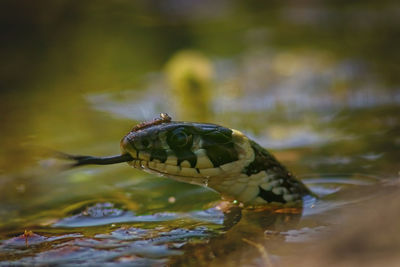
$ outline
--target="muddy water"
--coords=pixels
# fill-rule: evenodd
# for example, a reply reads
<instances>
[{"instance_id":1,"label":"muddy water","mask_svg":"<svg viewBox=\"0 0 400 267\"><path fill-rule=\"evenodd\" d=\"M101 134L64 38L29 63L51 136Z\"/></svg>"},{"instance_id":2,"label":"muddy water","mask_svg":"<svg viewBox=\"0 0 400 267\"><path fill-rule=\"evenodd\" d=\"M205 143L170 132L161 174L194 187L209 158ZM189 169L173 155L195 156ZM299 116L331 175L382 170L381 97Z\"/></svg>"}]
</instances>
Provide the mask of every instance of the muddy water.
<instances>
[{"instance_id":1,"label":"muddy water","mask_svg":"<svg viewBox=\"0 0 400 267\"><path fill-rule=\"evenodd\" d=\"M246 130L261 143L277 145L273 150L278 158L292 170L317 194L319 198L305 198L303 210L285 210L281 211L241 209L237 206L219 208L219 195L207 188L188 185L146 174L125 165L86 167L63 171L64 162L57 161L45 153L49 146L29 149L37 154L37 164L4 173L1 180L1 265L20 264L107 264L111 265L136 264L217 264L222 257L233 264L238 261L242 264L275 264L292 255L296 249L315 244L318 237L331 231L332 226L342 223L343 210L374 198L386 182L398 178L398 130L399 124L396 107L380 107L363 108L336 113L328 119L323 115L297 121L293 118L272 121L263 113L251 113L251 119L244 120L245 114L235 114L226 124ZM75 134L75 140L60 142L55 139L69 139L69 133L54 138L54 148L65 151L92 154L113 154L118 146L119 136L112 140L98 131L95 140ZM100 119L111 116L105 112L96 114ZM115 120L119 126L118 119L109 119L108 126ZM88 101L86 109L94 107ZM268 251L268 257L261 251ZM256 124L262 120L267 123ZM224 113L224 119L230 114Z\"/></svg>"},{"instance_id":2,"label":"muddy water","mask_svg":"<svg viewBox=\"0 0 400 267\"><path fill-rule=\"evenodd\" d=\"M5 59L7 70L0 102L0 266L21 265L168 265L274 265L303 258L298 252L324 242L325 237L349 228L347 219L349 211L370 209L370 204L396 186L399 177L400 139L400 94L396 69L397 47L393 47L398 18L390 1L377 12L373 6L308 8L271 6L261 12L240 4L214 7L218 14L207 15L198 10L195 17L187 18L184 7L148 9L140 5L144 14L131 19L132 6L83 5L65 4L45 6L53 12L11 13L3 19L20 27L9 32L10 45L3 48L6 54L19 56ZM53 150L76 154L111 155L119 153L119 141L137 122L158 116L158 112L167 112L176 120L206 121L241 130L269 150L298 177L304 181L319 198L305 198L303 209L273 211L269 209L256 210L221 204L219 195L207 188L185 184L146 174L125 164L64 169L64 163L52 157ZM399 223L394 211L384 220ZM378 206L371 210L385 210Z\"/></svg>"}]
</instances>

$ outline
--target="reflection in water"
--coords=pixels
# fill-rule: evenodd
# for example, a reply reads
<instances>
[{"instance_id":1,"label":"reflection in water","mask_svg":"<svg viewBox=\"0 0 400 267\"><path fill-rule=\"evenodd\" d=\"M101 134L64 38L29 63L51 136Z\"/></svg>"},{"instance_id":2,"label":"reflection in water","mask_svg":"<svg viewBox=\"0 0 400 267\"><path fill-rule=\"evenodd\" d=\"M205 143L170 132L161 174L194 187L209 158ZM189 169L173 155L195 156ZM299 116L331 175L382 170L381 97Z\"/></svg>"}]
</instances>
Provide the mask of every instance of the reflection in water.
<instances>
[{"instance_id":1,"label":"reflection in water","mask_svg":"<svg viewBox=\"0 0 400 267\"><path fill-rule=\"evenodd\" d=\"M173 263L206 265L212 262L219 264L225 262L246 264L263 262L260 247L266 251L271 262L277 263L288 254L314 242L320 237L330 233L333 225L341 224L343 220L342 211L373 199L379 194L383 177L393 177L396 162L390 159L397 159L398 151L390 147L396 146L395 131L388 131L381 134L379 140L371 139L359 134L356 126L339 127L331 123L328 127L353 136L340 140L328 141L313 148L294 147L276 154L292 168L302 173L316 173L300 176L320 199L307 199L302 213L285 212L279 213L266 210L261 212L237 209L222 211L214 208L208 208L213 200L219 199L218 195L205 189L139 174L124 165L96 169L89 167L60 173L56 171L45 173L32 171L17 179L1 179L6 186L0 189L11 194L9 188L20 188L20 184L24 184L25 192L17 191L25 198L1 203L4 207L19 207L12 213L6 211L0 234L2 238L0 258L6 267L9 263L25 264L88 263L98 264L106 262L118 264L122 262L137 263ZM366 115L362 113L347 115L333 122L341 124L345 121L356 121ZM28 236L28 247L24 246L25 238L17 237L26 228L36 234L30 242ZM371 175L357 175L356 173L365 163L375 170ZM391 118L398 110L389 108L385 114ZM320 175L328 170L338 174ZM377 117L385 123L382 114L378 112ZM380 169L383 175L372 176ZM349 161L337 160L342 157L347 157ZM375 118L367 113L369 120ZM339 173L352 173L347 176ZM366 123L365 127L374 127ZM175 201L168 201L172 196Z\"/></svg>"},{"instance_id":2,"label":"reflection in water","mask_svg":"<svg viewBox=\"0 0 400 267\"><path fill-rule=\"evenodd\" d=\"M225 115L227 113L235 113L240 110L239 118L245 118L250 115L257 117L260 112L271 112L274 117L278 114L283 117L298 118L317 111L326 116L324 119L329 119L339 110L344 108L357 109L380 105L400 104L400 94L396 91L382 92L386 89L376 81L364 80L360 81L358 77L368 75L365 70L347 71L354 68L351 62L334 62L326 59L326 55L310 51L298 52L282 52L266 49L260 51L243 53L237 60L218 59L212 62L200 54L190 51L180 52L169 61L166 70L167 80L160 73L154 74L147 82L145 91L131 90L126 90L119 92L89 94L88 99L97 110L110 112L120 117L132 118L138 120L147 120L158 113L166 111L176 111L178 116L172 115L180 120L201 121L210 116L210 108L214 111L214 119L224 124L234 119ZM326 133L327 137L318 135L303 124L301 126L294 124L292 125L302 138L311 143L315 140L330 138L332 134ZM301 67L292 69L290 75L282 74L280 69L290 69L293 60ZM211 75L218 77L213 83L215 88L211 88ZM344 88L337 89L338 79ZM288 55L295 58L287 62ZM171 95L165 88L171 88ZM251 118L249 123L254 122ZM197 81L194 85L193 80Z\"/></svg>"},{"instance_id":3,"label":"reflection in water","mask_svg":"<svg viewBox=\"0 0 400 267\"><path fill-rule=\"evenodd\" d=\"M399 188L399 179L383 185L375 186L373 191L369 192L373 197L368 200L359 203L341 211L342 222L336 225L331 225L329 231L316 239L311 245L300 249L296 252L296 256L286 260L284 265L309 266L376 266L398 266L399 261L400 237L398 229L398 225L400 213Z\"/></svg>"},{"instance_id":4,"label":"reflection in water","mask_svg":"<svg viewBox=\"0 0 400 267\"><path fill-rule=\"evenodd\" d=\"M137 258L126 258L127 254L141 257L140 261L166 260L170 258L174 264L192 264L205 265L225 255L234 254L244 264L251 263L253 259L259 259L259 248L252 246L256 244L264 245L268 239L268 253L274 257L281 254L281 249L291 243L311 242L321 234L329 233L329 228L323 225L334 223L329 218L336 215L338 209L361 202L357 197L344 198L334 198L340 192L336 190L327 193L333 184L337 187L351 186L353 191L363 187L375 188L376 183L359 179L348 180L342 178L322 177L308 180L310 188L327 186L325 192L317 202L315 198L306 197L303 209L272 209L268 208L244 209L237 205L223 202L212 208L200 211L155 213L151 215L137 215L133 212L118 208L111 202L89 204L84 201L81 206L74 204L72 209L75 214L52 224L50 228L38 229L39 234L34 233L27 237L23 235L6 240L1 245L2 252L0 257L6 259L15 254L19 255L15 264L49 264L67 262L76 264L81 263L119 262L123 260L132 263L138 263ZM45 245L47 252L39 253L34 257L26 257L25 253L36 251ZM73 234L58 235L69 227ZM105 247L109 251L106 255L102 254ZM99 255L95 260L92 255ZM62 243L62 250L58 247ZM7 265L12 262L3 262Z\"/></svg>"},{"instance_id":5,"label":"reflection in water","mask_svg":"<svg viewBox=\"0 0 400 267\"><path fill-rule=\"evenodd\" d=\"M171 89L171 93L169 97L172 101L178 116L180 120L206 122L210 119L211 109L211 97L213 93L212 82L212 78L213 72L212 65L209 59L200 53L195 51L180 51L169 60L166 67L166 72Z\"/></svg>"},{"instance_id":6,"label":"reflection in water","mask_svg":"<svg viewBox=\"0 0 400 267\"><path fill-rule=\"evenodd\" d=\"M360 265L370 262L382 265L399 262L389 253L398 247L398 197L394 194L385 195L392 186L382 181L392 181L399 176L400 143L398 38L400 21L398 1L334 2L316 5L310 2L286 3L231 1L209 1L201 6L198 2L166 0L161 3L120 1L116 2L50 1L1 1L3 38L0 53L2 57L0 104L0 266L76 264L111 265L162 265L170 262L203 265L265 265L267 261L275 264L294 257L295 265L304 259L303 266L319 265L327 259L334 264L338 258ZM321 198L307 202L301 214L233 210L228 214L212 208L219 197L215 192L143 174L124 165L101 168L85 168L61 172L43 152L48 149L97 155L119 153L118 141L137 121L150 119L159 112L166 112L180 120L205 120L241 130L272 151L288 168L302 177ZM320 251L316 247L324 241L314 239L332 232L337 243L327 243ZM193 101L193 88L202 88L198 101ZM361 262L351 261L352 256L361 260L366 254L376 258ZM348 207L355 218L345 221ZM171 84L167 78L182 75ZM24 229L33 231L32 235L24 236ZM365 217L382 224L369 224ZM302 247L313 249L303 253ZM356 247L360 253L352 253Z\"/></svg>"}]
</instances>

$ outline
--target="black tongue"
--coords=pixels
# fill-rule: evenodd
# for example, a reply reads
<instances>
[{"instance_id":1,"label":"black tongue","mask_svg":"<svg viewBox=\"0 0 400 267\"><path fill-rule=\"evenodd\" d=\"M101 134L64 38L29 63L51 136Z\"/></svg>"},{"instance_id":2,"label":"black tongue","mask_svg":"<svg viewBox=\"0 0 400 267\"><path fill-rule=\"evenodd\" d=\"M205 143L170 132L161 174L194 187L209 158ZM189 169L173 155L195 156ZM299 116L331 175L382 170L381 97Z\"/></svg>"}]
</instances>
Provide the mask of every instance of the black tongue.
<instances>
[{"instance_id":1,"label":"black tongue","mask_svg":"<svg viewBox=\"0 0 400 267\"><path fill-rule=\"evenodd\" d=\"M104 157L98 157L82 155L73 155L62 153L58 153L58 156L62 158L75 161L76 162L72 164L72 167L76 167L79 166L92 164L95 165L104 165L115 164L130 161L134 160L133 159L133 157L129 154L125 154L112 156Z\"/></svg>"}]
</instances>

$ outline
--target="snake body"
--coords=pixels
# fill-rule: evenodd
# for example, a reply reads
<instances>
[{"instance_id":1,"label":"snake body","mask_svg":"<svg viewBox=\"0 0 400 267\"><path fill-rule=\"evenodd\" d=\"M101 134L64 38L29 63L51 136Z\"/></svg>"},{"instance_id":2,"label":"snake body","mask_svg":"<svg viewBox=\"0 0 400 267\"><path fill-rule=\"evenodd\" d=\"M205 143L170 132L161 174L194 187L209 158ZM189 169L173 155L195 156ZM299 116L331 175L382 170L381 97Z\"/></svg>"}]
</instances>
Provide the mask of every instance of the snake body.
<instances>
[{"instance_id":1,"label":"snake body","mask_svg":"<svg viewBox=\"0 0 400 267\"><path fill-rule=\"evenodd\" d=\"M301 181L297 179L266 150L239 131L214 124L205 123L183 122L172 121L167 114L162 113L161 117L149 122L145 122L135 126L121 141L120 146L122 151L121 155L107 157L77 156L60 154L68 159L75 160L74 166L93 164L103 165L125 162L138 169L164 176L183 182L206 186L220 193L224 199L237 201L246 204L254 205L261 204L274 204L290 206L301 204L304 196L313 194Z\"/></svg>"},{"instance_id":2,"label":"snake body","mask_svg":"<svg viewBox=\"0 0 400 267\"><path fill-rule=\"evenodd\" d=\"M164 115L161 119L157 119L152 122L139 125L141 127L136 127L121 140L122 157L130 155L131 159L126 161L132 166L142 170L171 178L183 182L206 186L220 193L224 199L235 200L247 204L283 204L287 205L300 204L304 195L312 194L309 190L301 181L297 179L266 150L239 131L213 124L204 123L182 122L172 121Z\"/></svg>"}]
</instances>

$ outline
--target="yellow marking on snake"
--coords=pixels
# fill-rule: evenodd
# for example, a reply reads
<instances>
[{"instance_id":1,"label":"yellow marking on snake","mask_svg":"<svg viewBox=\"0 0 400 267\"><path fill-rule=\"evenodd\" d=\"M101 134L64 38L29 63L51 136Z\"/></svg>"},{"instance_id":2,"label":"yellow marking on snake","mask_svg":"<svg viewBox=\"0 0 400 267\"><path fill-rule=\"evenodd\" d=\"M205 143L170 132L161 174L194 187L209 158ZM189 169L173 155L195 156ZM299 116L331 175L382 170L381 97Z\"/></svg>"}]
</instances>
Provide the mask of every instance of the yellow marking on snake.
<instances>
[{"instance_id":1,"label":"yellow marking on snake","mask_svg":"<svg viewBox=\"0 0 400 267\"><path fill-rule=\"evenodd\" d=\"M213 168L213 164L207 156L206 154L206 150L204 149L199 149L194 152L196 154L197 158L196 166L195 167L199 169Z\"/></svg>"},{"instance_id":2,"label":"yellow marking on snake","mask_svg":"<svg viewBox=\"0 0 400 267\"><path fill-rule=\"evenodd\" d=\"M186 161L181 162L180 166L186 168L190 168L191 167L191 163L190 165L189 161L185 160Z\"/></svg>"},{"instance_id":3,"label":"yellow marking on snake","mask_svg":"<svg viewBox=\"0 0 400 267\"><path fill-rule=\"evenodd\" d=\"M181 168L180 173L179 171L179 175L191 177L202 177L196 170L195 168Z\"/></svg>"},{"instance_id":4,"label":"yellow marking on snake","mask_svg":"<svg viewBox=\"0 0 400 267\"><path fill-rule=\"evenodd\" d=\"M173 165L176 166L178 161L177 157L172 155L170 156L168 156L167 161L166 159L165 164L169 165Z\"/></svg>"},{"instance_id":5,"label":"yellow marking on snake","mask_svg":"<svg viewBox=\"0 0 400 267\"><path fill-rule=\"evenodd\" d=\"M184 182L205 185L221 193L224 197L241 201L247 203L266 203L297 204L302 201L302 196L313 194L301 181L296 179L273 155L239 131L213 124L189 122L180 122L172 121L168 115L161 114L161 117L152 121L142 123L134 127L120 142L121 155L105 157L81 156L68 156L77 162L72 166L79 166L89 164L97 164L101 165L125 162L136 168L160 175L169 177Z\"/></svg>"},{"instance_id":6,"label":"yellow marking on snake","mask_svg":"<svg viewBox=\"0 0 400 267\"><path fill-rule=\"evenodd\" d=\"M182 182L204 185L206 180L209 187L219 192L227 199L234 199L246 203L256 203L291 202L298 201L300 196L308 191L305 187L301 187L297 190L291 191L298 186L296 179L290 180L290 173L286 178L285 169L274 158L238 130L229 129L230 133L228 143L219 144L218 135L216 140L210 139L210 132L215 135L215 130L209 130L214 125L204 125L204 136L192 132L192 142L188 148L176 147L171 142L171 135L177 132L174 127L166 131L158 130L154 132L149 131L149 137L158 140L158 148L163 154L154 154L153 150L142 151L142 147L137 154L134 145L141 142L135 138L148 138L140 131L137 136L133 133L129 140L124 138L121 143L122 150L126 151L135 158L130 164L134 167L153 173L160 174ZM226 148L227 157L236 158L229 161L223 159ZM264 164L260 157L271 162L271 167ZM178 164L182 157L189 157L183 161ZM217 154L211 154L214 148ZM203 127L198 125L192 127ZM163 124L154 127L161 127ZM212 146L220 146L221 150L217 147ZM195 164L194 169L191 164ZM256 152L258 157L256 161Z\"/></svg>"},{"instance_id":7,"label":"yellow marking on snake","mask_svg":"<svg viewBox=\"0 0 400 267\"><path fill-rule=\"evenodd\" d=\"M177 174L179 171L179 167L175 165L172 165L166 164L165 168L165 172L169 174Z\"/></svg>"}]
</instances>

